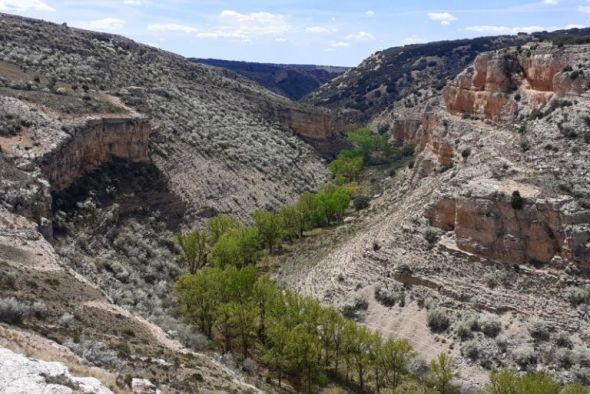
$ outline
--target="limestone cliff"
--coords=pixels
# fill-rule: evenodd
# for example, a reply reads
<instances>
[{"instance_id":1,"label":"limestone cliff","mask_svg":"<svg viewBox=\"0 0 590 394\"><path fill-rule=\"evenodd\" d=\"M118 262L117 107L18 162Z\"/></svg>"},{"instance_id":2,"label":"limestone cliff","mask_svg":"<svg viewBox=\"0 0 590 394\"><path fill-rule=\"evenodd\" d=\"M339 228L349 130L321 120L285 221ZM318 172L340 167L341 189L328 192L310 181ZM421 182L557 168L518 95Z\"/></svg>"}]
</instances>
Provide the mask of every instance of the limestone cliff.
<instances>
[{"instance_id":1,"label":"limestone cliff","mask_svg":"<svg viewBox=\"0 0 590 394\"><path fill-rule=\"evenodd\" d=\"M531 186L510 181L502 182L491 180L477 180L466 185L459 196L442 198L426 208L425 215L435 226L445 230L453 230L457 246L462 250L478 255L510 263L555 263L555 268L564 268L563 262L572 261L579 264L585 271L590 272L590 249L587 245L590 241L590 210L580 210L571 196L549 196Z\"/></svg>"},{"instance_id":2,"label":"limestone cliff","mask_svg":"<svg viewBox=\"0 0 590 394\"><path fill-rule=\"evenodd\" d=\"M484 116L494 120L514 118L523 106L534 108L542 107L554 97L578 96L587 89L590 78L589 73L579 69L586 61L590 52L590 46L578 46L559 48L549 45L534 44L495 52L490 52L479 55L472 66L459 75L444 88L443 95L447 110L454 114L464 113Z\"/></svg>"},{"instance_id":3,"label":"limestone cliff","mask_svg":"<svg viewBox=\"0 0 590 394\"><path fill-rule=\"evenodd\" d=\"M150 125L146 118L136 117L110 116L112 117L95 117L87 119L71 127L69 137L64 139L53 151L41 158L41 168L44 176L55 190L60 190L66 188L85 174L100 166L117 159L133 162L148 161Z\"/></svg>"}]
</instances>

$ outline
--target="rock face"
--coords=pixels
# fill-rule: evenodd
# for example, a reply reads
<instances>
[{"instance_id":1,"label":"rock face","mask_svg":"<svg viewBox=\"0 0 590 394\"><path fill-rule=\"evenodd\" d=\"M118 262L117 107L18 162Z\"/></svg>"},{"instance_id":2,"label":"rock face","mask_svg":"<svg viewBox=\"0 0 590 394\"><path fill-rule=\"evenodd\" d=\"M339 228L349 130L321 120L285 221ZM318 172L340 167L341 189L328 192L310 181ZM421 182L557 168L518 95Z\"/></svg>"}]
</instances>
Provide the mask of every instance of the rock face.
<instances>
[{"instance_id":1,"label":"rock face","mask_svg":"<svg viewBox=\"0 0 590 394\"><path fill-rule=\"evenodd\" d=\"M278 119L297 134L311 140L324 141L335 135L341 134L344 130L345 126L343 121L334 117L333 115L320 111L314 111L294 109L283 109L278 111Z\"/></svg>"},{"instance_id":2,"label":"rock face","mask_svg":"<svg viewBox=\"0 0 590 394\"><path fill-rule=\"evenodd\" d=\"M103 394L112 394L112 391L103 385L98 379L90 377L79 377L73 376L65 365L57 362L47 362L39 360L34 360L0 347L0 368L2 372L0 375L0 386L2 392L11 393L21 393L40 394L45 393L68 394L72 393L74 388L77 392Z\"/></svg>"},{"instance_id":3,"label":"rock face","mask_svg":"<svg viewBox=\"0 0 590 394\"><path fill-rule=\"evenodd\" d=\"M472 66L460 74L444 89L443 94L447 110L454 114L461 113L479 115L496 120L514 118L522 105L536 108L543 106L554 97L577 96L587 89L590 78L590 74L577 68L584 64L590 52L590 46L578 46L562 48L534 44L515 49L514 48L496 52L490 52L479 55Z\"/></svg>"},{"instance_id":4,"label":"rock face","mask_svg":"<svg viewBox=\"0 0 590 394\"><path fill-rule=\"evenodd\" d=\"M49 181L54 190L61 190L69 186L80 177L98 167L117 159L133 162L148 161L150 126L147 118L137 117L94 117L86 120L81 124L71 128L70 138L65 139L57 148L41 159L41 168L45 178Z\"/></svg>"},{"instance_id":5,"label":"rock face","mask_svg":"<svg viewBox=\"0 0 590 394\"><path fill-rule=\"evenodd\" d=\"M441 117L432 112L418 112L414 111L413 113L404 113L402 118L394 119L393 123L392 132L393 140L396 145L400 145L408 144L415 145L417 152L422 152L427 153L432 156L438 165L445 167L452 167L455 155L455 150L452 144L444 139L444 127L441 128L442 122Z\"/></svg>"},{"instance_id":6,"label":"rock face","mask_svg":"<svg viewBox=\"0 0 590 394\"><path fill-rule=\"evenodd\" d=\"M548 264L556 256L579 263L586 272L590 272L590 211L577 209L573 198L565 196L551 198L531 186L509 181L503 183L493 180L473 182L467 185L462 195L454 198L443 198L427 208L424 214L435 226L445 230L454 230L457 245L460 249L477 255L512 263L522 263L527 262ZM518 197L513 197L513 192L518 192L522 200L518 201Z\"/></svg>"}]
</instances>

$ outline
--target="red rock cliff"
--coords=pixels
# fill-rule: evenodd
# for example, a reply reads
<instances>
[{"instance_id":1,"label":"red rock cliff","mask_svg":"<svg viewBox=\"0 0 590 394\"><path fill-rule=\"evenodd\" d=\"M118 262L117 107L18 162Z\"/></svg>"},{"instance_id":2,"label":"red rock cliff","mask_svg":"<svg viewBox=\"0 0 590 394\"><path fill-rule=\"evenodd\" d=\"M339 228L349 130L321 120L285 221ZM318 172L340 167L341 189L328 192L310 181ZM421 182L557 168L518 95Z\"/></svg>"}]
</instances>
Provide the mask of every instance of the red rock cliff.
<instances>
[{"instance_id":1,"label":"red rock cliff","mask_svg":"<svg viewBox=\"0 0 590 394\"><path fill-rule=\"evenodd\" d=\"M462 73L444 89L443 94L447 110L454 114L462 113L482 115L490 119L510 119L516 115L520 106L541 107L554 97L577 96L587 89L590 81L590 75L576 68L590 55L590 46L583 45L561 48L550 46L542 46L536 49L525 47L481 54L476 59L473 66Z\"/></svg>"},{"instance_id":2,"label":"red rock cliff","mask_svg":"<svg viewBox=\"0 0 590 394\"><path fill-rule=\"evenodd\" d=\"M64 141L55 149L41 159L41 168L44 176L49 182L52 188L58 190L66 188L84 174L116 158L135 162L148 160L148 146L150 130L149 122L145 118L135 117L114 117L91 118L73 128L70 137Z\"/></svg>"},{"instance_id":3,"label":"red rock cliff","mask_svg":"<svg viewBox=\"0 0 590 394\"><path fill-rule=\"evenodd\" d=\"M489 180L485 182L479 181L466 185L464 194L454 197L444 197L427 207L425 215L433 225L445 230L454 230L457 247L469 253L511 263L533 262L550 263L556 256L565 260L577 262L584 271L590 272L590 229L587 225L590 221L590 210L573 209L571 197L562 196L551 198L530 186L510 181L502 182ZM521 208L512 204L512 193L518 190L523 199Z\"/></svg>"}]
</instances>

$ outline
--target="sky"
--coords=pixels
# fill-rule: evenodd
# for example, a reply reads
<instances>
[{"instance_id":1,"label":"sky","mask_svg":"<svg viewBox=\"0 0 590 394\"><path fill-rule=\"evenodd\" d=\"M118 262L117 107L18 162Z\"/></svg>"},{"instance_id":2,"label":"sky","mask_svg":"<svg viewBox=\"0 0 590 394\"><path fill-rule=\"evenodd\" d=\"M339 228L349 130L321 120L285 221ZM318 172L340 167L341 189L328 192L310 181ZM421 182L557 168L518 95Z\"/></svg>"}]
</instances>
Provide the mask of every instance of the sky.
<instances>
[{"instance_id":1,"label":"sky","mask_svg":"<svg viewBox=\"0 0 590 394\"><path fill-rule=\"evenodd\" d=\"M82 1L60 0L0 0L0 11L47 20L76 27L124 35L138 41L189 57L210 58L278 63L354 66L376 51L394 46L441 40L590 26L590 0L471 0L467 1L451 0L330 0L216 0L90 0Z\"/></svg>"}]
</instances>

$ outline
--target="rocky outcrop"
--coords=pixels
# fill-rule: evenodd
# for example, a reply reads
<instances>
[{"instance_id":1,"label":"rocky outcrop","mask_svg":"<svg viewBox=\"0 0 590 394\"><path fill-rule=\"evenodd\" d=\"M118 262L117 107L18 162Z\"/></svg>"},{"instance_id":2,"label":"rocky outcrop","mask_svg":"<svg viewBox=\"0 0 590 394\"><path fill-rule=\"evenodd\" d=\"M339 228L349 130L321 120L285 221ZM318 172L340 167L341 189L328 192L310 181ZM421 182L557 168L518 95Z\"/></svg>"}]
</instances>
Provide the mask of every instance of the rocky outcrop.
<instances>
[{"instance_id":1,"label":"rocky outcrop","mask_svg":"<svg viewBox=\"0 0 590 394\"><path fill-rule=\"evenodd\" d=\"M315 140L325 140L344 131L344 122L335 118L333 115L322 112L294 110L290 109L283 112L281 115L286 122L289 128L293 129L300 136Z\"/></svg>"},{"instance_id":2,"label":"rocky outcrop","mask_svg":"<svg viewBox=\"0 0 590 394\"><path fill-rule=\"evenodd\" d=\"M487 118L496 120L513 118L522 106L538 108L544 105L554 97L578 96L588 89L590 74L584 67L590 50L590 46L585 45L560 48L556 46L535 44L519 48L481 54L476 59L473 65L455 78L443 91L443 95L447 110L454 114L462 113L467 114L482 115Z\"/></svg>"},{"instance_id":3,"label":"rocky outcrop","mask_svg":"<svg viewBox=\"0 0 590 394\"><path fill-rule=\"evenodd\" d=\"M581 209L571 197L561 196L551 197L528 185L520 184L512 181L478 180L468 184L460 196L452 197L443 197L426 208L425 215L433 225L445 230L454 230L457 247L462 250L477 255L512 263L530 262L547 264L553 261L574 261L585 271L590 273L590 210Z\"/></svg>"},{"instance_id":4,"label":"rocky outcrop","mask_svg":"<svg viewBox=\"0 0 590 394\"><path fill-rule=\"evenodd\" d=\"M40 165L44 176L55 190L65 189L84 174L115 159L120 159L132 162L148 161L148 146L150 131L149 122L144 117L113 117L98 117L90 118L71 128L70 136L48 154L42 157Z\"/></svg>"},{"instance_id":5,"label":"rocky outcrop","mask_svg":"<svg viewBox=\"0 0 590 394\"><path fill-rule=\"evenodd\" d=\"M98 379L91 377L79 377L72 375L68 368L64 364L57 362L48 362L29 358L0 347L0 368L2 372L0 375L0 387L4 392L15 393L40 393L49 392L57 394L65 394L72 393L74 388L77 392L95 393L98 394L112 394L112 391L104 385Z\"/></svg>"},{"instance_id":6,"label":"rocky outcrop","mask_svg":"<svg viewBox=\"0 0 590 394\"><path fill-rule=\"evenodd\" d=\"M439 114L427 112L415 114L404 114L401 118L394 119L392 129L392 135L394 144L401 146L406 144L415 145L417 153L428 153L435 161L434 165L439 165L446 168L452 167L455 156L455 150L452 144L444 138L445 130L445 125Z\"/></svg>"}]
</instances>

